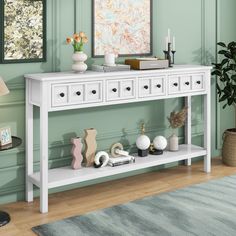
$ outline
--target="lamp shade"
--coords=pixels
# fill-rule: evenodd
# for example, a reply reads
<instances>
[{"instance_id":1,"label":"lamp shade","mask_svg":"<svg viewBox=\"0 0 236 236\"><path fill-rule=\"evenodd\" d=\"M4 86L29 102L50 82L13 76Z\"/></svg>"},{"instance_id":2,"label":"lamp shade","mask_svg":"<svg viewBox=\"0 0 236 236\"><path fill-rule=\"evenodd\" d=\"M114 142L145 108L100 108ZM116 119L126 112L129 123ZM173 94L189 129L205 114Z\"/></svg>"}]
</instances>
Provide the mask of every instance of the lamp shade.
<instances>
[{"instance_id":1,"label":"lamp shade","mask_svg":"<svg viewBox=\"0 0 236 236\"><path fill-rule=\"evenodd\" d=\"M0 96L1 96L5 95L9 93L9 91L5 83L4 84L4 79L3 81L2 77L0 77Z\"/></svg>"}]
</instances>

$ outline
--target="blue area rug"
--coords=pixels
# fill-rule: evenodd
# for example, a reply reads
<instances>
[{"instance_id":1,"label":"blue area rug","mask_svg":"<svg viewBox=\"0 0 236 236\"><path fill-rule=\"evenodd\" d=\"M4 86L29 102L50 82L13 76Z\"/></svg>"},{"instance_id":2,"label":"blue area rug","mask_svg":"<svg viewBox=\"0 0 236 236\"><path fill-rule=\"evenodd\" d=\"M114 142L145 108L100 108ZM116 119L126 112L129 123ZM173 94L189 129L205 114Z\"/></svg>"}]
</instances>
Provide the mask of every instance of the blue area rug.
<instances>
[{"instance_id":1,"label":"blue area rug","mask_svg":"<svg viewBox=\"0 0 236 236\"><path fill-rule=\"evenodd\" d=\"M172 192L150 197L139 200L86 214L87 215L77 216L51 223L34 227L32 229L35 233L41 236L160 236L188 236L192 235L199 236L232 236L236 235L236 176L230 176L185 188Z\"/></svg>"}]
</instances>

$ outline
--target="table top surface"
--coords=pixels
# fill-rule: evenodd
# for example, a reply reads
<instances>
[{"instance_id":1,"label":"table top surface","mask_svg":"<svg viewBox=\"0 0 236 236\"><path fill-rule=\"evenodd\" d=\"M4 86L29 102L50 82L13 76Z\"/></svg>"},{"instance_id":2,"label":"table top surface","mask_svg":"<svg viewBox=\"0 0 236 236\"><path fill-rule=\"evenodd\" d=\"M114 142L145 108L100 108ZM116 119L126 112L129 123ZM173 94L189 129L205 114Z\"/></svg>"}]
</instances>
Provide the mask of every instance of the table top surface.
<instances>
[{"instance_id":1,"label":"table top surface","mask_svg":"<svg viewBox=\"0 0 236 236\"><path fill-rule=\"evenodd\" d=\"M3 151L12 149L18 146L22 143L22 139L18 137L14 136L12 136L12 142L13 143L2 146L0 146L0 151Z\"/></svg>"}]
</instances>

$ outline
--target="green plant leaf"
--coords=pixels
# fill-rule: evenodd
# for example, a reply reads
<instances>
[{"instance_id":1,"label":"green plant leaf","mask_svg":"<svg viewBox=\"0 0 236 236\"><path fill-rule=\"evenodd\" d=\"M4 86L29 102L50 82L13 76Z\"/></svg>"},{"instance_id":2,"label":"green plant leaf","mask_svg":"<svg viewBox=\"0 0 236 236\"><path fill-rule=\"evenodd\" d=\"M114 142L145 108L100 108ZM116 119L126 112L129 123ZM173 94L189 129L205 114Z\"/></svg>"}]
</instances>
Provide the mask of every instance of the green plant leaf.
<instances>
[{"instance_id":1,"label":"green plant leaf","mask_svg":"<svg viewBox=\"0 0 236 236\"><path fill-rule=\"evenodd\" d=\"M216 44L222 47L226 47L226 44L222 42L219 42Z\"/></svg>"},{"instance_id":2,"label":"green plant leaf","mask_svg":"<svg viewBox=\"0 0 236 236\"><path fill-rule=\"evenodd\" d=\"M220 70L217 69L213 71L212 72L211 74L213 75L222 76L222 74Z\"/></svg>"},{"instance_id":3,"label":"green plant leaf","mask_svg":"<svg viewBox=\"0 0 236 236\"><path fill-rule=\"evenodd\" d=\"M223 59L221 63L221 67L222 67L227 63L230 61L228 60L230 59L226 58L224 59Z\"/></svg>"},{"instance_id":4,"label":"green plant leaf","mask_svg":"<svg viewBox=\"0 0 236 236\"><path fill-rule=\"evenodd\" d=\"M229 49L236 46L236 42L233 41L229 43L227 47L229 48L227 49Z\"/></svg>"},{"instance_id":5,"label":"green plant leaf","mask_svg":"<svg viewBox=\"0 0 236 236\"><path fill-rule=\"evenodd\" d=\"M225 109L226 108L228 104L227 103L223 105L223 109Z\"/></svg>"}]
</instances>

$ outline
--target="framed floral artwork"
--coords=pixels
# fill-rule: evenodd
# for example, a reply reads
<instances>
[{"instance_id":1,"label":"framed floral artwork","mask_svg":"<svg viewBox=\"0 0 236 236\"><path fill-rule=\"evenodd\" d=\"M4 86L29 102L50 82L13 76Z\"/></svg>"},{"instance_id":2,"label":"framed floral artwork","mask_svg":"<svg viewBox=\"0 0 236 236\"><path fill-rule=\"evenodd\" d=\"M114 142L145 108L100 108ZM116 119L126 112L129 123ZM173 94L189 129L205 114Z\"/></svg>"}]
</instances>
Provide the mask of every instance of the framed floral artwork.
<instances>
[{"instance_id":1,"label":"framed floral artwork","mask_svg":"<svg viewBox=\"0 0 236 236\"><path fill-rule=\"evenodd\" d=\"M93 39L92 53L93 57L102 57L106 53L115 53L120 55L118 56L143 56L152 54L152 0L93 0L92 15L93 15L92 26L92 41Z\"/></svg>"},{"instance_id":2,"label":"framed floral artwork","mask_svg":"<svg viewBox=\"0 0 236 236\"><path fill-rule=\"evenodd\" d=\"M0 0L0 46L1 47L0 54L0 63L11 63L34 62L41 62L46 60L46 0Z\"/></svg>"}]
</instances>

